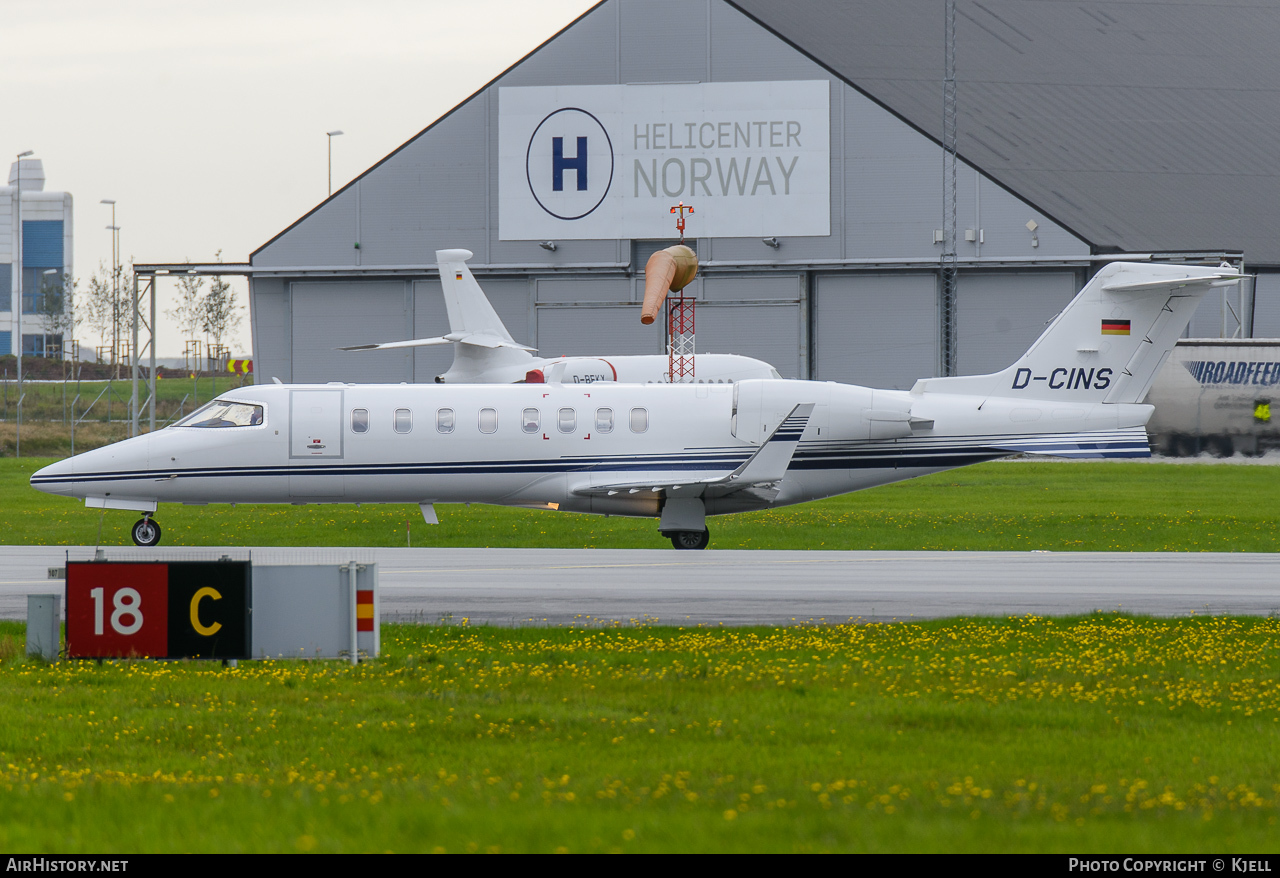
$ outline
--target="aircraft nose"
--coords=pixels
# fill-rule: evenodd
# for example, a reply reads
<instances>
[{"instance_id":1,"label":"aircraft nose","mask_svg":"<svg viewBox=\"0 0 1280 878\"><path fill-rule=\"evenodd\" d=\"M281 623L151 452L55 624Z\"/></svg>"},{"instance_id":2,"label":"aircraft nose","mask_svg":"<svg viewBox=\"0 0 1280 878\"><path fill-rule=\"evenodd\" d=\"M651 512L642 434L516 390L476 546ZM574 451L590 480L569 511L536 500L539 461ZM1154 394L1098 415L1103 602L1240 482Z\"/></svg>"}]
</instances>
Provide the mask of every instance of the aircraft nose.
<instances>
[{"instance_id":1,"label":"aircraft nose","mask_svg":"<svg viewBox=\"0 0 1280 878\"><path fill-rule=\"evenodd\" d=\"M149 468L150 436L144 435L112 444L51 464L32 475L30 482L32 487L47 493L84 498L89 495L91 486L102 486L104 478L116 479L131 473L146 472Z\"/></svg>"},{"instance_id":2,"label":"aircraft nose","mask_svg":"<svg viewBox=\"0 0 1280 878\"><path fill-rule=\"evenodd\" d=\"M72 478L81 471L80 467L81 457L70 457L47 466L39 470L31 476L30 483L32 487L43 492L54 494L72 494L73 483Z\"/></svg>"}]
</instances>

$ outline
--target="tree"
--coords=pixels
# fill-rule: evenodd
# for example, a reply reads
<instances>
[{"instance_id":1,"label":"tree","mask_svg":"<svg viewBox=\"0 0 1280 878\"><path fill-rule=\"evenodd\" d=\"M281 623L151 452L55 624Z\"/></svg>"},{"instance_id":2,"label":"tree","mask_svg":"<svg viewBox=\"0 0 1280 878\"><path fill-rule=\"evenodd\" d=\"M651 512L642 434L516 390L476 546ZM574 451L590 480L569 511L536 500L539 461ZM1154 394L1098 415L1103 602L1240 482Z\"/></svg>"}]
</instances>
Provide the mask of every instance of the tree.
<instances>
[{"instance_id":1,"label":"tree","mask_svg":"<svg viewBox=\"0 0 1280 878\"><path fill-rule=\"evenodd\" d=\"M224 338L228 337L241 323L243 316L240 312L242 308L236 301L236 295L230 283L225 281L221 276L216 276L211 279L210 288L202 302L201 326L212 342L212 346L221 347ZM221 249L216 254L217 261L221 262Z\"/></svg>"},{"instance_id":2,"label":"tree","mask_svg":"<svg viewBox=\"0 0 1280 878\"><path fill-rule=\"evenodd\" d=\"M202 320L204 279L193 275L181 275L178 280L178 294L175 306L165 310L165 314L177 322L184 339L193 339L199 330ZM189 258L185 261L190 262Z\"/></svg>"},{"instance_id":3,"label":"tree","mask_svg":"<svg viewBox=\"0 0 1280 878\"><path fill-rule=\"evenodd\" d=\"M42 275L41 284L41 293L37 301L36 313L42 323L46 333L60 336L60 357L64 362L65 375L65 353L68 343L73 339L76 326L83 320L76 310L75 296L78 283L70 274L58 275Z\"/></svg>"},{"instance_id":4,"label":"tree","mask_svg":"<svg viewBox=\"0 0 1280 878\"><path fill-rule=\"evenodd\" d=\"M177 322L184 344L194 341L202 323L204 278L193 275L183 275L178 278L178 293L175 307L165 310L165 314ZM188 351L196 356L196 360L191 367L197 372L201 371L198 352ZM189 256L185 261L190 263Z\"/></svg>"},{"instance_id":5,"label":"tree","mask_svg":"<svg viewBox=\"0 0 1280 878\"><path fill-rule=\"evenodd\" d=\"M112 269L101 263L90 279L88 289L79 310L82 321L95 331L101 341L110 348L109 358L112 363L118 363L126 315L131 315L130 305L132 278L126 276L124 265L112 277Z\"/></svg>"}]
</instances>

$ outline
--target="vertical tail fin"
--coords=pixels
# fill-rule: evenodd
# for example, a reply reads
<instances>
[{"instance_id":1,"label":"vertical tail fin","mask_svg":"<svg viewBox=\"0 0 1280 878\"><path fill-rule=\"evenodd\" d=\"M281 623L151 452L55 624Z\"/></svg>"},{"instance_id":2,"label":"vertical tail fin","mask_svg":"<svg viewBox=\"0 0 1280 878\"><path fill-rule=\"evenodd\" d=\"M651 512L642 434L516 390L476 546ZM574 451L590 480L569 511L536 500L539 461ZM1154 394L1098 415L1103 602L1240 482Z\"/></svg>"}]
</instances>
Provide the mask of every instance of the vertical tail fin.
<instances>
[{"instance_id":1,"label":"vertical tail fin","mask_svg":"<svg viewBox=\"0 0 1280 878\"><path fill-rule=\"evenodd\" d=\"M912 392L1133 404L1142 400L1159 369L1187 325L1203 296L1215 287L1236 284L1242 276L1229 266L1218 267L1116 262L1103 267L1019 360L1002 372L984 375L919 380Z\"/></svg>"},{"instance_id":2,"label":"vertical tail fin","mask_svg":"<svg viewBox=\"0 0 1280 878\"><path fill-rule=\"evenodd\" d=\"M516 344L496 313L466 264L473 255L471 251L461 249L437 250L436 254L451 333L477 333Z\"/></svg>"}]
</instances>

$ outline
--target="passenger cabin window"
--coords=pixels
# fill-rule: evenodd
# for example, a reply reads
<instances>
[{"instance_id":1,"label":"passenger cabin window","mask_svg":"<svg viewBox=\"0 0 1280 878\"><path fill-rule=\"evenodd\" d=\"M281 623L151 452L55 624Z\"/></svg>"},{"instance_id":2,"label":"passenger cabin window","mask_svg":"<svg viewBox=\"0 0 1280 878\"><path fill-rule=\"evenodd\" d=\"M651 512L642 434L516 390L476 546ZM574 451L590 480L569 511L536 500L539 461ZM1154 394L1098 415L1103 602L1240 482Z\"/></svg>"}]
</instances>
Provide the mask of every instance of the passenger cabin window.
<instances>
[{"instance_id":1,"label":"passenger cabin window","mask_svg":"<svg viewBox=\"0 0 1280 878\"><path fill-rule=\"evenodd\" d=\"M560 432L565 433L573 433L576 428L576 413L575 409L566 407L558 410L557 425Z\"/></svg>"},{"instance_id":2,"label":"passenger cabin window","mask_svg":"<svg viewBox=\"0 0 1280 878\"><path fill-rule=\"evenodd\" d=\"M262 424L264 419L264 411L263 406L224 400L215 400L194 412L175 425L181 427L219 428L256 426Z\"/></svg>"},{"instance_id":3,"label":"passenger cabin window","mask_svg":"<svg viewBox=\"0 0 1280 878\"><path fill-rule=\"evenodd\" d=\"M353 433L366 433L369 428L369 413L367 409L353 409L351 413L351 429Z\"/></svg>"},{"instance_id":4,"label":"passenger cabin window","mask_svg":"<svg viewBox=\"0 0 1280 878\"><path fill-rule=\"evenodd\" d=\"M647 409L638 407L630 410L630 428L632 432L639 433L643 433L647 431L648 425L648 420Z\"/></svg>"},{"instance_id":5,"label":"passenger cabin window","mask_svg":"<svg viewBox=\"0 0 1280 878\"><path fill-rule=\"evenodd\" d=\"M395 432L400 433L409 433L412 428L412 415L411 410L405 408L395 409L393 423Z\"/></svg>"},{"instance_id":6,"label":"passenger cabin window","mask_svg":"<svg viewBox=\"0 0 1280 878\"><path fill-rule=\"evenodd\" d=\"M453 432L455 423L454 412L451 408L442 408L437 411L436 419L438 432L444 434L448 434Z\"/></svg>"},{"instance_id":7,"label":"passenger cabin window","mask_svg":"<svg viewBox=\"0 0 1280 878\"><path fill-rule=\"evenodd\" d=\"M522 428L525 433L537 433L540 429L540 411L535 408L525 408L522 413Z\"/></svg>"},{"instance_id":8,"label":"passenger cabin window","mask_svg":"<svg viewBox=\"0 0 1280 878\"><path fill-rule=\"evenodd\" d=\"M480 432L487 434L491 434L496 432L498 424L498 418L496 410L492 408L483 408L479 411L478 422Z\"/></svg>"},{"instance_id":9,"label":"passenger cabin window","mask_svg":"<svg viewBox=\"0 0 1280 878\"><path fill-rule=\"evenodd\" d=\"M612 431L614 424L614 416L611 408L600 408L596 410L595 427L595 431L602 433L608 433Z\"/></svg>"}]
</instances>

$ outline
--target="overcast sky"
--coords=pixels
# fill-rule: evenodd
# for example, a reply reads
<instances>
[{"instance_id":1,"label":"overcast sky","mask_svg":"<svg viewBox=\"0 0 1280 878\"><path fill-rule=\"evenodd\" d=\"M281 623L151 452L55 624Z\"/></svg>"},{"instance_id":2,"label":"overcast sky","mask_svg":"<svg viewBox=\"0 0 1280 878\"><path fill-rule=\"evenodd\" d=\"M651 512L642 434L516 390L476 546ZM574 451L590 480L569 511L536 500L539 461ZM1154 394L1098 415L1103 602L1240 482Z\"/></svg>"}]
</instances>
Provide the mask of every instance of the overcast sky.
<instances>
[{"instance_id":1,"label":"overcast sky","mask_svg":"<svg viewBox=\"0 0 1280 878\"><path fill-rule=\"evenodd\" d=\"M438 118L593 5L594 0L361 0L182 0L46 0L3 4L4 49L0 53L0 146L5 174L17 153L31 148L44 163L47 190L72 192L74 200L74 273L84 287L100 262L111 262L110 209L99 200L114 197L123 254L139 262L208 261L221 249L224 262L238 262L326 197L327 130L341 129L345 134L333 139L333 181L335 191ZM161 324L158 351L164 357L182 353L177 329L167 321ZM236 354L249 354L248 311L235 343ZM171 305L174 281L161 281L161 308ZM247 286L238 280L238 301L247 305ZM85 344L94 344L83 325L77 334Z\"/></svg>"}]
</instances>

